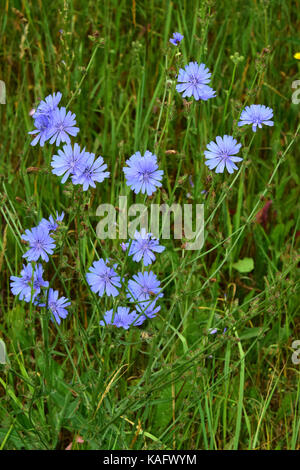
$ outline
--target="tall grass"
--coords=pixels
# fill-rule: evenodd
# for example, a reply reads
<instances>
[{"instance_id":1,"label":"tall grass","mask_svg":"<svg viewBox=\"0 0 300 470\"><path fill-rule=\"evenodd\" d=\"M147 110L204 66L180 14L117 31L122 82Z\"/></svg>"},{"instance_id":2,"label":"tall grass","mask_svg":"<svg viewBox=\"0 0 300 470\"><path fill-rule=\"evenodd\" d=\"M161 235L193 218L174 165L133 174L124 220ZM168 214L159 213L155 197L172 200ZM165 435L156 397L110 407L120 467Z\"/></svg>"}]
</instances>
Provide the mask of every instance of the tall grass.
<instances>
[{"instance_id":1,"label":"tall grass","mask_svg":"<svg viewBox=\"0 0 300 470\"><path fill-rule=\"evenodd\" d=\"M56 2L1 1L1 52L0 79L6 82L7 105L0 105L1 129L0 336L6 345L9 363L0 367L0 449L64 449L71 442L74 449L299 449L299 366L291 361L293 341L299 338L299 284L297 279L299 220L299 174L297 170L299 105L292 103L292 82L299 78L299 65L292 55L300 49L297 27L300 3L277 0L225 1L103 1L60 0ZM137 272L137 265L120 251L120 240L99 240L96 235L96 206L106 201L118 206L119 195L127 195L130 202L144 202L144 197L134 196L125 183L122 168L133 152L149 150L156 154L165 175L162 188L148 202L205 204L205 243L201 251L187 251L180 240L161 240L166 247L153 266L165 290L158 317L128 331L98 326L110 300L92 295L84 275L95 259L109 257L121 264L124 274ZM63 104L76 113L80 132L75 141L106 160L112 177L85 194L70 184L62 185L49 169L55 146L31 147L28 133L33 127L29 111L44 97L57 90L63 92ZM59 326L51 322L47 313L13 297L9 285L9 276L19 274L25 249L20 235L56 210L66 212L57 250L46 267L50 285L72 300L69 316ZM206 102L186 102L175 89L177 70L192 59L208 65L217 97ZM208 142L223 134L233 135L242 145L243 163L234 175L216 174L205 167L203 153ZM237 128L237 120L245 104L261 103L274 108L274 128L265 127L253 135L250 128ZM247 257L254 261L254 269L243 274L236 269L236 262ZM177 49L167 41L175 30L185 35ZM210 328L218 328L218 334L209 334ZM267 212L265 203L272 201Z\"/></svg>"}]
</instances>

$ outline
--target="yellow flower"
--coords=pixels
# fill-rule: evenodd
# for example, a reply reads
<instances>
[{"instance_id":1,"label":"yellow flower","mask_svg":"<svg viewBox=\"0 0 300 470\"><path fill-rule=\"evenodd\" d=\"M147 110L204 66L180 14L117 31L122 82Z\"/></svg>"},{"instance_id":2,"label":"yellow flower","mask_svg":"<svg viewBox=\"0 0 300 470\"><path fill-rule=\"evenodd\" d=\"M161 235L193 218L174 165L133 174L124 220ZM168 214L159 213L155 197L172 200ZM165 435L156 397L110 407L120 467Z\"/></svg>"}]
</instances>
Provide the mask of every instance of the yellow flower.
<instances>
[{"instance_id":1,"label":"yellow flower","mask_svg":"<svg viewBox=\"0 0 300 470\"><path fill-rule=\"evenodd\" d=\"M300 60L300 52L298 52L294 54L294 58L298 60Z\"/></svg>"}]
</instances>

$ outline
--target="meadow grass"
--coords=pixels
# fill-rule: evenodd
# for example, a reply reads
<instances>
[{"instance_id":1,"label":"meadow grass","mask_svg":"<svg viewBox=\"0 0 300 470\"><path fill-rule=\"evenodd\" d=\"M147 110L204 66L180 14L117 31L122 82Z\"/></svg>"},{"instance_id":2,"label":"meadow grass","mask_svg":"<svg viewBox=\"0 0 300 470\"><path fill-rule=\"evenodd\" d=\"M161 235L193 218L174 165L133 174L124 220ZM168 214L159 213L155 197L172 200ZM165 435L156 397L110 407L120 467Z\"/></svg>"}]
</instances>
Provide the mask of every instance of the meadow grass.
<instances>
[{"instance_id":1,"label":"meadow grass","mask_svg":"<svg viewBox=\"0 0 300 470\"><path fill-rule=\"evenodd\" d=\"M1 127L0 337L7 347L8 363L0 366L0 449L65 449L71 442L74 449L299 449L299 365L292 363L292 341L300 339L297 237L299 233L299 158L298 128L300 104L292 104L292 81L299 79L299 63L292 57L300 48L297 26L299 19L299 2L275 0L173 1L106 0L102 2L71 0L52 2L17 0L1 0L0 24L1 50L0 79L6 83L6 105L0 105ZM120 240L100 240L96 234L98 204L107 202L117 206L119 195L127 195L130 202L181 203L205 204L205 243L200 251L187 251L183 240L160 240L167 247L151 267L163 284L164 292L159 316L127 331L98 325L105 311L113 306L110 299L92 294L84 276L94 260L109 257L120 264L123 274L130 276L141 268L120 250ZM62 185L59 178L51 173L50 161L57 147L46 142L45 148L29 146L33 121L29 113L46 95L59 90L63 93L62 103L75 113L80 132L74 140L105 160L112 177L84 193L70 183ZM72 301L68 317L58 326L45 310L20 301L10 292L9 277L20 273L26 248L20 235L57 210L66 214L57 244L58 248L45 268L50 285ZM149 198L134 195L126 185L122 168L133 152L148 150L157 154L160 168L164 170L163 188ZM208 65L217 97L206 102L185 101L175 89L177 70L192 60ZM223 134L233 135L243 145L241 153L244 160L235 174L215 174L204 165L204 150L210 141ZM264 127L253 134L250 127L237 128L238 117L245 105L257 103L274 109L274 127ZM252 258L255 267L240 273L235 264L245 258ZM180 31L185 37L177 48L168 42L174 31ZM210 328L218 328L218 334L209 334Z\"/></svg>"}]
</instances>

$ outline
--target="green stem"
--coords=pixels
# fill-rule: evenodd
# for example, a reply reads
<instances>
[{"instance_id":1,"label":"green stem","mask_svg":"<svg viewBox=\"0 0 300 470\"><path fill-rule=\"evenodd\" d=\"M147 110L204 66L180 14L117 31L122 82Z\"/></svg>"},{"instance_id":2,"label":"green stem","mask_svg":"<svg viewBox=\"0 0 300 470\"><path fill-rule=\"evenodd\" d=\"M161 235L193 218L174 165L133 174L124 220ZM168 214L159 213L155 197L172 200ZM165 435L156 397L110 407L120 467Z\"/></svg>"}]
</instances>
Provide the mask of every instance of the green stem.
<instances>
[{"instance_id":1,"label":"green stem","mask_svg":"<svg viewBox=\"0 0 300 470\"><path fill-rule=\"evenodd\" d=\"M234 66L233 70L232 77L229 89L227 92L226 99L224 107L223 117L222 122L222 127L224 133L224 127L227 111L229 100L232 90L234 82L236 69L237 67L237 63L235 63Z\"/></svg>"},{"instance_id":2,"label":"green stem","mask_svg":"<svg viewBox=\"0 0 300 470\"><path fill-rule=\"evenodd\" d=\"M240 440L240 436L242 416L243 402L244 396L245 374L245 355L237 332L235 328L234 333L238 341L238 346L240 358L240 375L239 394L237 411L236 426L235 434L234 439L234 450L237 450L239 445Z\"/></svg>"}]
</instances>

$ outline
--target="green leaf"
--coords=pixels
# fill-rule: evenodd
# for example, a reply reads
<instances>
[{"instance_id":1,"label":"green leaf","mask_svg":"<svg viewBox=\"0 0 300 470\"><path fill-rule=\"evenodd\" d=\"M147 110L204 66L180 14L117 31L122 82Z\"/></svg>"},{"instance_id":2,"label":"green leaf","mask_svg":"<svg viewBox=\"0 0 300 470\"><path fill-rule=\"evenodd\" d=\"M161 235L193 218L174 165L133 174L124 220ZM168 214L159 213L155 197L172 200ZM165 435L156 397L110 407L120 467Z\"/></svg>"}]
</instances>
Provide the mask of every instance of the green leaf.
<instances>
[{"instance_id":1,"label":"green leaf","mask_svg":"<svg viewBox=\"0 0 300 470\"><path fill-rule=\"evenodd\" d=\"M256 337L262 335L262 333L268 331L269 328L255 327L251 328L246 328L243 333L239 335L239 339L241 340L245 340Z\"/></svg>"},{"instance_id":2,"label":"green leaf","mask_svg":"<svg viewBox=\"0 0 300 470\"><path fill-rule=\"evenodd\" d=\"M254 262L252 258L244 258L233 264L233 267L241 273L247 273L253 270L254 268Z\"/></svg>"}]
</instances>

